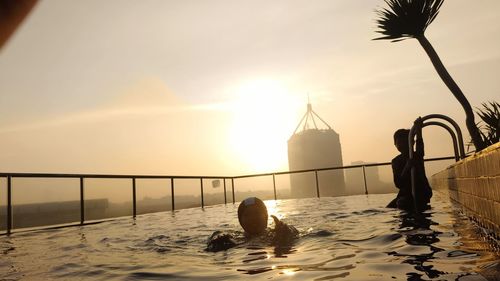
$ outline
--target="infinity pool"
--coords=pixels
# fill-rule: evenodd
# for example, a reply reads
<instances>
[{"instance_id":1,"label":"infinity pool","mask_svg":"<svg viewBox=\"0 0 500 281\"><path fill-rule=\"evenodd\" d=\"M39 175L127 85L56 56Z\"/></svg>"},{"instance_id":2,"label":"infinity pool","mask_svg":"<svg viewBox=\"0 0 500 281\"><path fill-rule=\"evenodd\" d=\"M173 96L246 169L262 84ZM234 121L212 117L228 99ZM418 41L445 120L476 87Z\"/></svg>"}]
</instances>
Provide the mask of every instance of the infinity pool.
<instances>
[{"instance_id":1,"label":"infinity pool","mask_svg":"<svg viewBox=\"0 0 500 281\"><path fill-rule=\"evenodd\" d=\"M417 219L408 216L402 211L383 208L395 195L364 195L347 197L274 201L266 202L270 214L274 214L300 230L301 236L291 248L275 248L262 242L247 243L228 250L214 253L204 251L208 237L217 230L237 233L240 229L236 216L237 205L224 205L143 215L136 218L123 218L88 226L27 232L0 237L0 280L202 280L232 280L239 279L262 280L485 280L496 280L500 274L498 249L481 234L481 230L457 212L444 197L434 196L432 203L433 208L424 217Z\"/></svg>"}]
</instances>

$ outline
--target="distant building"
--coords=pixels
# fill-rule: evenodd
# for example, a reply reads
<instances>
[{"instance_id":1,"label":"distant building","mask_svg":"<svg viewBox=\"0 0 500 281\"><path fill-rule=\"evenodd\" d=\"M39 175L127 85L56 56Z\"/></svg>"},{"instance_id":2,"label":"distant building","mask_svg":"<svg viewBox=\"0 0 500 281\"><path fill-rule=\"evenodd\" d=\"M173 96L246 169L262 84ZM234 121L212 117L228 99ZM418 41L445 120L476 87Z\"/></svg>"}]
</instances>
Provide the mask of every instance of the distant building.
<instances>
[{"instance_id":1,"label":"distant building","mask_svg":"<svg viewBox=\"0 0 500 281\"><path fill-rule=\"evenodd\" d=\"M288 141L288 154L289 168L291 171L298 170L313 169L343 166L341 145L338 133L333 130L320 116L313 111L310 102L307 106L307 111L299 123L295 131ZM345 187L344 174L342 170L318 171L319 187L320 196L340 196L345 194ZM292 198L309 197L314 197L317 193L314 173L299 173L290 175L291 193ZM317 125L317 120L321 122L326 128L320 129Z\"/></svg>"}]
</instances>

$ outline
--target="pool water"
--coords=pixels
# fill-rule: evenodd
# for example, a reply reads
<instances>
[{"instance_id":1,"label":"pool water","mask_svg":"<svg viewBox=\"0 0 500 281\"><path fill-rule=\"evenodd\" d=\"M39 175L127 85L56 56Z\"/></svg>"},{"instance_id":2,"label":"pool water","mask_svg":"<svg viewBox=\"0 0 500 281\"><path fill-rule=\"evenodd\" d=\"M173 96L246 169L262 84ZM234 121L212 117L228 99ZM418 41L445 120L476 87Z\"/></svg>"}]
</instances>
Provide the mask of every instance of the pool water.
<instances>
[{"instance_id":1,"label":"pool water","mask_svg":"<svg viewBox=\"0 0 500 281\"><path fill-rule=\"evenodd\" d=\"M275 248L261 241L251 241L228 250L214 253L205 251L207 239L216 230L237 233L240 229L237 219L237 205L230 204L143 215L136 218L122 218L93 225L26 232L0 237L0 280L225 280L243 279L258 280L496 280L500 273L498 248L481 234L481 230L456 211L445 197L434 196L432 203L433 208L426 212L426 217L414 218L399 210L388 209L384 207L395 195L366 195L332 198L267 201L268 211L300 230L300 237L291 247Z\"/></svg>"}]
</instances>

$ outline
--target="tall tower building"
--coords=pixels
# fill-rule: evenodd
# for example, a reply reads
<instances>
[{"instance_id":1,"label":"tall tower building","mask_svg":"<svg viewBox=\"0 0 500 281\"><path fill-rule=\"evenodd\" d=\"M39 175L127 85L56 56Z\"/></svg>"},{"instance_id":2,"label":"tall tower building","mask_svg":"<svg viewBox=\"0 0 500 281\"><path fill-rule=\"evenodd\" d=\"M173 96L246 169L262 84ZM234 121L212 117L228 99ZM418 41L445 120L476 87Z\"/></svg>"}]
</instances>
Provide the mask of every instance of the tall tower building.
<instances>
[{"instance_id":1,"label":"tall tower building","mask_svg":"<svg viewBox=\"0 0 500 281\"><path fill-rule=\"evenodd\" d=\"M288 155L289 169L292 171L297 170L314 169L343 166L341 146L339 136L316 112L314 112L310 103L308 103L306 112L288 141ZM345 194L345 185L344 174L342 170L318 171L319 188L320 196L341 196ZM291 195L294 198L307 197L315 197L317 192L315 182L315 175L310 173L298 173L290 175Z\"/></svg>"}]
</instances>

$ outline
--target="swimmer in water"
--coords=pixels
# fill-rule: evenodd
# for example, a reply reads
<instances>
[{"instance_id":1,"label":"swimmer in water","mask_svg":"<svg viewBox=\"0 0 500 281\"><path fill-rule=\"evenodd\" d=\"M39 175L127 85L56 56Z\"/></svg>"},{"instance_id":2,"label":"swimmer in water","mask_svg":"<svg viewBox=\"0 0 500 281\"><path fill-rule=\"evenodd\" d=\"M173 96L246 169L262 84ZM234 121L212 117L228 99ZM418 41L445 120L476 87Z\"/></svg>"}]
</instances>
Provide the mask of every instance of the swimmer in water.
<instances>
[{"instance_id":1,"label":"swimmer in water","mask_svg":"<svg viewBox=\"0 0 500 281\"><path fill-rule=\"evenodd\" d=\"M290 245L298 236L298 232L296 228L281 221L275 216L271 215L275 225L274 229L268 229L267 226L268 216L267 209L263 201L255 197L251 197L242 201L238 208L238 220L244 231L245 241L259 236L272 245L277 247ZM233 236L233 235L216 231L209 238L206 250L209 251L215 252L228 249L238 245Z\"/></svg>"}]
</instances>

